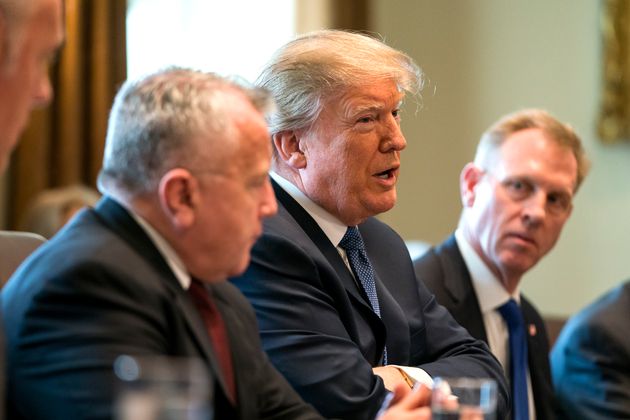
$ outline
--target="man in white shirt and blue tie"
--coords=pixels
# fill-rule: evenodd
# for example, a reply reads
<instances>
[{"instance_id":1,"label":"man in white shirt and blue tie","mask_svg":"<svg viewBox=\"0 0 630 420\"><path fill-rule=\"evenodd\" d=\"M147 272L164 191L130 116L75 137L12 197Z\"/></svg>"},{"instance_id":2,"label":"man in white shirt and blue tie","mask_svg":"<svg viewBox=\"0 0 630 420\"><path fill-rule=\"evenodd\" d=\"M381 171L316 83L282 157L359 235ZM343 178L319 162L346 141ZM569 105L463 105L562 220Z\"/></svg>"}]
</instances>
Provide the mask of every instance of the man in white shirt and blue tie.
<instances>
[{"instance_id":1,"label":"man in white shirt and blue tie","mask_svg":"<svg viewBox=\"0 0 630 420\"><path fill-rule=\"evenodd\" d=\"M442 244L430 250L414 262L417 277L426 283L441 304L447 307L455 319L475 337L485 341L502 364L511 385L512 401L512 416L514 420L555 419L556 406L551 382L548 356L549 344L544 324L538 312L520 292L519 285L523 275L553 248L572 209L572 199L588 171L588 163L580 139L572 129L542 110L528 109L505 116L488 129L481 137L474 162L468 163L461 172L460 187L463 210L457 231Z\"/></svg>"}]
</instances>

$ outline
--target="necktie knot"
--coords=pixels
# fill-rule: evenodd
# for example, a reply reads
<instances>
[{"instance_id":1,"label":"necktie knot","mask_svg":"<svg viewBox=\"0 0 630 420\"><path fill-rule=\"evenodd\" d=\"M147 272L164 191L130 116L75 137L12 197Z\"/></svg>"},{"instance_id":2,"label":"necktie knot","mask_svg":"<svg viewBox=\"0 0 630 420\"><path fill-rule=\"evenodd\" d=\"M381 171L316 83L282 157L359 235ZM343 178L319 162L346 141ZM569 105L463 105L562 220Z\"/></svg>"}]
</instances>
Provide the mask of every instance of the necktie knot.
<instances>
[{"instance_id":1,"label":"necktie knot","mask_svg":"<svg viewBox=\"0 0 630 420\"><path fill-rule=\"evenodd\" d=\"M339 246L345 250L364 250L364 245L363 240L357 227L355 226L350 226L347 230L340 242Z\"/></svg>"},{"instance_id":2,"label":"necktie knot","mask_svg":"<svg viewBox=\"0 0 630 420\"><path fill-rule=\"evenodd\" d=\"M518 305L514 299L510 299L504 304L499 307L498 310L501 315L506 322L508 326L509 331L513 331L519 328L523 328L524 324L522 313Z\"/></svg>"}]
</instances>

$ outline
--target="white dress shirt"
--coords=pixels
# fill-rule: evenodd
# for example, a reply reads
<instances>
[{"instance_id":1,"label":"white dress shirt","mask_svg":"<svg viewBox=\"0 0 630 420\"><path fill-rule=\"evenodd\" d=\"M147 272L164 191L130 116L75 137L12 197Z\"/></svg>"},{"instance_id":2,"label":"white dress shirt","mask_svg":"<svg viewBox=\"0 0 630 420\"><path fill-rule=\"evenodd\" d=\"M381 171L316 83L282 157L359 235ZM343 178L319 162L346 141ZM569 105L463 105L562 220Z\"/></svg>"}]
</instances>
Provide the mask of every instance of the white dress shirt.
<instances>
[{"instance_id":1,"label":"white dress shirt","mask_svg":"<svg viewBox=\"0 0 630 420\"><path fill-rule=\"evenodd\" d=\"M191 282L191 278L183 262L172 247L147 221L122 203L117 201L120 205L124 207L131 216L148 236L163 257L184 290L187 290L190 286Z\"/></svg>"},{"instance_id":2,"label":"white dress shirt","mask_svg":"<svg viewBox=\"0 0 630 420\"><path fill-rule=\"evenodd\" d=\"M478 300L485 328L489 346L492 352L502 365L507 378L510 379L509 366L510 355L509 348L509 331L505 321L497 309L512 298L520 305L520 290L518 285L513 294L509 294L465 238L461 229L456 229L455 234L455 239L471 277L473 287ZM527 375L527 381L530 419L536 420L530 374L528 370Z\"/></svg>"}]
</instances>

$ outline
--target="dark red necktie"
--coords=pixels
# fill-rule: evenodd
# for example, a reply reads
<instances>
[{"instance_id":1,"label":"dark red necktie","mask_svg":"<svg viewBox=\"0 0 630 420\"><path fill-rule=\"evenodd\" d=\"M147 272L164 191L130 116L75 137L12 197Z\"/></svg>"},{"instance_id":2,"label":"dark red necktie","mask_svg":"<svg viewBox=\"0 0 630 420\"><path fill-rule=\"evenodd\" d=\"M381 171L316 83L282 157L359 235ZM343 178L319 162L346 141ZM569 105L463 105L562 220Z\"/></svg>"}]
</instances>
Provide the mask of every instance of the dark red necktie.
<instances>
[{"instance_id":1,"label":"dark red necktie","mask_svg":"<svg viewBox=\"0 0 630 420\"><path fill-rule=\"evenodd\" d=\"M200 281L196 279L192 279L189 291L194 303L201 315L212 342L214 350L218 358L228 391L228 397L232 403L236 404L236 393L232 362L227 333L223 319L208 291Z\"/></svg>"}]
</instances>

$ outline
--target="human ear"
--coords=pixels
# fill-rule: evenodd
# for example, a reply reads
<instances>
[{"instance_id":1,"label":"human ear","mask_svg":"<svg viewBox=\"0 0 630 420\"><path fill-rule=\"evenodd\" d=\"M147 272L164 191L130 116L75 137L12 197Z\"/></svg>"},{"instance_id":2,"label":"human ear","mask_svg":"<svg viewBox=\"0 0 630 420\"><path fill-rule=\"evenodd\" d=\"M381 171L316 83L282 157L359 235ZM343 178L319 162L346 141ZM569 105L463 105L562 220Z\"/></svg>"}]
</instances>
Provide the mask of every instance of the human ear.
<instances>
[{"instance_id":1,"label":"human ear","mask_svg":"<svg viewBox=\"0 0 630 420\"><path fill-rule=\"evenodd\" d=\"M483 170L470 161L462 170L460 176L460 193L463 207L471 207L474 203L476 193L475 188L483 176Z\"/></svg>"},{"instance_id":2,"label":"human ear","mask_svg":"<svg viewBox=\"0 0 630 420\"><path fill-rule=\"evenodd\" d=\"M281 160L294 169L302 169L306 167L306 155L304 154L301 142L301 136L295 130L287 130L273 134L272 139L275 147Z\"/></svg>"},{"instance_id":3,"label":"human ear","mask_svg":"<svg viewBox=\"0 0 630 420\"><path fill-rule=\"evenodd\" d=\"M159 194L160 205L164 214L171 225L177 230L185 230L194 225L199 193L198 182L188 170L177 168L169 171L161 178L158 189Z\"/></svg>"}]
</instances>

